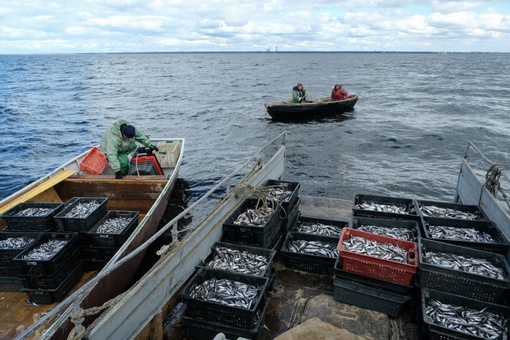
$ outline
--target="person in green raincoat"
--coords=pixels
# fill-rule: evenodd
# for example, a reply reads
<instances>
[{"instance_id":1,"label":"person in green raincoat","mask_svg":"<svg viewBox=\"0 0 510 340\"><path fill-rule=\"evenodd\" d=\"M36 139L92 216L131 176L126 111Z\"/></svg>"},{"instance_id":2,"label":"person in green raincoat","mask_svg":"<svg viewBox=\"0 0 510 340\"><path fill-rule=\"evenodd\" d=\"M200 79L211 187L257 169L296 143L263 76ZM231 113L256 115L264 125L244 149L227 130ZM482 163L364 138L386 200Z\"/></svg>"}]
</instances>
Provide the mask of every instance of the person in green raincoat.
<instances>
[{"instance_id":1,"label":"person in green raincoat","mask_svg":"<svg viewBox=\"0 0 510 340\"><path fill-rule=\"evenodd\" d=\"M155 151L159 151L157 147L153 146L149 138L125 120L119 120L112 125L111 128L107 129L101 138L100 147L106 155L111 167L115 173L115 179L121 179L128 173L129 167L129 161L128 154L136 150L137 146L136 141Z\"/></svg>"}]
</instances>

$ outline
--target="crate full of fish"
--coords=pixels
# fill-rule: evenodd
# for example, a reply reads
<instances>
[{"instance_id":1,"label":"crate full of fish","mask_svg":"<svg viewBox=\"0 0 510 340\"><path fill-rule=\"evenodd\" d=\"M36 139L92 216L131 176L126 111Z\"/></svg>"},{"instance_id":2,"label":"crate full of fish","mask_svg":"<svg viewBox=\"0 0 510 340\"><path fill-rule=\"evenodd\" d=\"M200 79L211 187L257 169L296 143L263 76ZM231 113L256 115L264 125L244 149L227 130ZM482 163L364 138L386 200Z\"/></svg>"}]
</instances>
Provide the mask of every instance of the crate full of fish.
<instances>
[{"instance_id":1,"label":"crate full of fish","mask_svg":"<svg viewBox=\"0 0 510 340\"><path fill-rule=\"evenodd\" d=\"M344 228L338 244L338 249L340 253L340 263L343 270L381 279L400 284L407 285L411 284L414 275L417 271L418 265L418 254L417 243L361 231L356 229L348 228Z\"/></svg>"},{"instance_id":2,"label":"crate full of fish","mask_svg":"<svg viewBox=\"0 0 510 340\"><path fill-rule=\"evenodd\" d=\"M0 232L0 263L12 263L14 257L29 246L34 242L40 237L42 236L42 232L33 231L31 232Z\"/></svg>"},{"instance_id":3,"label":"crate full of fish","mask_svg":"<svg viewBox=\"0 0 510 340\"><path fill-rule=\"evenodd\" d=\"M106 207L108 198L96 197L76 197L67 202L65 206L54 218L57 222L61 231L88 232L106 213Z\"/></svg>"},{"instance_id":4,"label":"crate full of fish","mask_svg":"<svg viewBox=\"0 0 510 340\"><path fill-rule=\"evenodd\" d=\"M423 236L427 239L438 241L494 252L503 253L508 249L510 245L506 238L494 223L489 221L478 221L458 220L443 218L423 217Z\"/></svg>"},{"instance_id":5,"label":"crate full of fish","mask_svg":"<svg viewBox=\"0 0 510 340\"><path fill-rule=\"evenodd\" d=\"M120 247L128 238L138 225L139 211L108 211L104 217L94 226L89 230L88 234L92 240L93 244L98 246L113 247Z\"/></svg>"},{"instance_id":6,"label":"crate full of fish","mask_svg":"<svg viewBox=\"0 0 510 340\"><path fill-rule=\"evenodd\" d=\"M358 282L343 279L335 277L333 281L334 285L334 299L340 302L379 312L395 317L399 315L405 303L412 299L411 294L399 294L394 292L386 291L358 283Z\"/></svg>"},{"instance_id":7,"label":"crate full of fish","mask_svg":"<svg viewBox=\"0 0 510 340\"><path fill-rule=\"evenodd\" d=\"M421 310L425 331L428 331L428 339L453 339L457 340L476 339L507 339L510 332L510 308L507 306L500 305L443 292L424 288L421 294Z\"/></svg>"},{"instance_id":8,"label":"crate full of fish","mask_svg":"<svg viewBox=\"0 0 510 340\"><path fill-rule=\"evenodd\" d=\"M223 229L227 242L240 243L245 243L265 247L269 242L275 231L280 229L280 215L281 207L270 203L270 201L265 202L257 199L246 199L241 204L226 220L223 224Z\"/></svg>"},{"instance_id":9,"label":"crate full of fish","mask_svg":"<svg viewBox=\"0 0 510 340\"><path fill-rule=\"evenodd\" d=\"M303 233L288 232L286 236L285 240L281 248L281 254L283 255L287 267L313 273L330 275L333 275L335 261L338 256L338 251L336 247L339 238Z\"/></svg>"},{"instance_id":10,"label":"crate full of fish","mask_svg":"<svg viewBox=\"0 0 510 340\"><path fill-rule=\"evenodd\" d=\"M186 286L182 291L181 298L187 305L187 316L204 321L212 322L245 329L252 329L255 325L259 315L266 302L266 294L270 279L266 277L240 274L236 273L205 268L199 268Z\"/></svg>"},{"instance_id":11,"label":"crate full of fish","mask_svg":"<svg viewBox=\"0 0 510 340\"><path fill-rule=\"evenodd\" d=\"M306 233L324 236L333 237L339 238L344 227L348 227L348 222L337 220L322 219L318 218L303 216L299 216L296 225L292 229L293 232Z\"/></svg>"},{"instance_id":12,"label":"crate full of fish","mask_svg":"<svg viewBox=\"0 0 510 340\"><path fill-rule=\"evenodd\" d=\"M291 209L287 209L281 218L281 222L280 231L285 234L292 229L295 224L296 224L298 217L300 214L299 210L299 206L302 198L298 198L298 200L295 205Z\"/></svg>"},{"instance_id":13,"label":"crate full of fish","mask_svg":"<svg viewBox=\"0 0 510 340\"><path fill-rule=\"evenodd\" d=\"M340 279L342 280L380 290L394 293L399 294L407 294L415 287L413 283L406 285L399 284L376 278L360 274L349 272L341 269L340 260L340 256L336 260L334 267L334 278Z\"/></svg>"},{"instance_id":14,"label":"crate full of fish","mask_svg":"<svg viewBox=\"0 0 510 340\"><path fill-rule=\"evenodd\" d=\"M420 235L420 225L418 220L399 220L355 216L350 219L349 227L358 230L376 234L413 242L417 242Z\"/></svg>"},{"instance_id":15,"label":"crate full of fish","mask_svg":"<svg viewBox=\"0 0 510 340\"><path fill-rule=\"evenodd\" d=\"M53 217L65 206L61 203L45 202L24 202L18 204L10 209L0 216L8 225L11 231L42 231L49 230L56 227L56 223Z\"/></svg>"},{"instance_id":16,"label":"crate full of fish","mask_svg":"<svg viewBox=\"0 0 510 340\"><path fill-rule=\"evenodd\" d=\"M417 211L421 218L426 217L431 217L453 219L468 221L488 221L488 219L479 207L475 205L469 205L445 202L437 201L419 200L415 200L414 203Z\"/></svg>"},{"instance_id":17,"label":"crate full of fish","mask_svg":"<svg viewBox=\"0 0 510 340\"><path fill-rule=\"evenodd\" d=\"M244 245L233 244L229 243L218 242L213 245L211 253L202 263L201 266L212 269L219 270L224 270L247 275L265 276L268 277L271 272L271 268L276 254L276 250L269 249L258 247L252 247Z\"/></svg>"},{"instance_id":18,"label":"crate full of fish","mask_svg":"<svg viewBox=\"0 0 510 340\"><path fill-rule=\"evenodd\" d=\"M270 197L276 200L281 204L284 211L287 211L293 208L298 201L299 194L300 184L299 182L290 182L288 181L276 180L271 179L266 181L263 187L268 193Z\"/></svg>"},{"instance_id":19,"label":"crate full of fish","mask_svg":"<svg viewBox=\"0 0 510 340\"><path fill-rule=\"evenodd\" d=\"M502 254L492 253L475 249L426 239L422 239L419 246L420 270L418 278L420 286L490 302L498 302L506 289L510 288L510 268L506 258Z\"/></svg>"},{"instance_id":20,"label":"crate full of fish","mask_svg":"<svg viewBox=\"0 0 510 340\"><path fill-rule=\"evenodd\" d=\"M14 257L13 261L19 264L23 274L36 275L52 275L68 262L72 258L78 256L80 248L78 234L66 232L53 232L51 233L46 233L24 250Z\"/></svg>"},{"instance_id":21,"label":"crate full of fish","mask_svg":"<svg viewBox=\"0 0 510 340\"><path fill-rule=\"evenodd\" d=\"M72 256L59 270L50 275L32 275L20 273L19 277L24 288L29 289L39 289L46 290L57 289L60 285L63 282L73 273L75 269L79 264L80 260L78 256Z\"/></svg>"},{"instance_id":22,"label":"crate full of fish","mask_svg":"<svg viewBox=\"0 0 510 340\"><path fill-rule=\"evenodd\" d=\"M74 267L72 272L64 279L57 288L53 289L29 289L25 288L21 290L26 292L30 301L36 304L51 304L55 302L59 302L63 301L72 289L78 282L81 278L83 274L83 265L81 261Z\"/></svg>"},{"instance_id":23,"label":"crate full of fish","mask_svg":"<svg viewBox=\"0 0 510 340\"><path fill-rule=\"evenodd\" d=\"M397 219L416 220L420 218L415 208L414 203L412 199L381 196L359 194L355 194L353 202L353 215L357 216L374 217L392 219Z\"/></svg>"}]
</instances>

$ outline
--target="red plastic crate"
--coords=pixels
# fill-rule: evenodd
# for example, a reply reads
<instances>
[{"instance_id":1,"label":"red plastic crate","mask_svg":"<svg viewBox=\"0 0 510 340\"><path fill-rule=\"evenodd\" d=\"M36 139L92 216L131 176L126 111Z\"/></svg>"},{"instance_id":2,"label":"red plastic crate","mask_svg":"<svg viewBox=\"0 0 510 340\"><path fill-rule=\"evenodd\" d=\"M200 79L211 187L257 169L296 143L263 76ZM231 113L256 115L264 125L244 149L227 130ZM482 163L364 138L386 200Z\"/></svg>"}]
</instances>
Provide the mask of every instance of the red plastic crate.
<instances>
[{"instance_id":1,"label":"red plastic crate","mask_svg":"<svg viewBox=\"0 0 510 340\"><path fill-rule=\"evenodd\" d=\"M337 248L340 253L340 263L343 270L368 276L400 284L407 285L411 284L413 276L416 272L418 267L418 250L417 243L374 234L350 228L344 228L341 235ZM382 259L345 250L343 246L343 241L347 240L352 236L357 236L383 243L390 243L405 249L408 253L408 264Z\"/></svg>"},{"instance_id":2,"label":"red plastic crate","mask_svg":"<svg viewBox=\"0 0 510 340\"><path fill-rule=\"evenodd\" d=\"M108 160L102 150L96 146L94 146L83 159L80 163L80 169L90 174L95 175L100 175L108 164Z\"/></svg>"}]
</instances>

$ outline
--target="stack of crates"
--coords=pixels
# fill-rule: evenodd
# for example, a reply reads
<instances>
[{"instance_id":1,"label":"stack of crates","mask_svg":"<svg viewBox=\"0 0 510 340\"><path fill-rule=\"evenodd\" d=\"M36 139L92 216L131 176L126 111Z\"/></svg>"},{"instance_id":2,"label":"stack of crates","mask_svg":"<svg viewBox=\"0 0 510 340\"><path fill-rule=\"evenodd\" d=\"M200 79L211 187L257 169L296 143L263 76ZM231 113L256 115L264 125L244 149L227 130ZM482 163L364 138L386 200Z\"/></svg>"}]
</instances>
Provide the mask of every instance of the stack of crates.
<instances>
[{"instance_id":1,"label":"stack of crates","mask_svg":"<svg viewBox=\"0 0 510 340\"><path fill-rule=\"evenodd\" d=\"M53 217L63 208L63 203L39 202L22 202L13 207L0 216L7 224L7 225L0 234L0 291L20 291L23 287L22 280L19 276L21 273L21 268L19 264L13 260L17 255L33 243L46 232L55 230L57 226L56 222Z\"/></svg>"},{"instance_id":2,"label":"stack of crates","mask_svg":"<svg viewBox=\"0 0 510 340\"><path fill-rule=\"evenodd\" d=\"M276 252L275 250L221 242L216 242L212 248L209 256L199 264L194 275L183 290L181 297L186 306L182 319L188 336L193 339L204 340L212 339L219 333L223 333L227 338L235 339L239 337L256 340L260 338L265 320L265 314L270 300L266 295L273 278L272 265ZM249 286L257 293L250 297L250 301L244 305L229 303L230 298L235 299L235 293L232 289L223 301L220 296L222 287L225 283L227 288L237 284ZM201 285L206 285L210 282L214 282L212 290L207 292L201 289Z\"/></svg>"},{"instance_id":3,"label":"stack of crates","mask_svg":"<svg viewBox=\"0 0 510 340\"><path fill-rule=\"evenodd\" d=\"M74 286L80 279L83 273L83 266L79 256L79 239L77 233L63 232L46 232L27 248L14 257L13 261L19 264L21 269L19 276L22 281L23 287L22 291L27 293L29 300L37 304L49 304L62 301Z\"/></svg>"},{"instance_id":4,"label":"stack of crates","mask_svg":"<svg viewBox=\"0 0 510 340\"><path fill-rule=\"evenodd\" d=\"M418 284L421 289L421 332L427 337L439 339L477 339L483 336L473 334L471 330L465 327L452 327L434 320L433 314L426 311L432 309L436 301L463 310L469 309L474 313L482 314L492 312L510 320L510 308L503 306L505 293L510 287L510 267L504 254L508 251L509 243L498 227L489 220L478 206L435 201L415 200L415 205L422 223L422 237L419 243L419 267ZM462 270L463 266L442 266L437 262L433 262L433 258L444 256L462 261L474 261L482 266L480 270L487 267L498 268L502 274L494 277L476 270L473 266L469 266L470 270ZM476 321L469 321L470 326L477 328L487 323L485 317L481 317L484 321L478 325ZM510 333L510 327L507 321L501 332ZM468 235L468 239L461 236Z\"/></svg>"},{"instance_id":5,"label":"stack of crates","mask_svg":"<svg viewBox=\"0 0 510 340\"><path fill-rule=\"evenodd\" d=\"M299 196L300 182L294 182L270 179L263 184L262 188L272 188L277 190L281 193L278 198L281 205L281 219L280 230L285 235L296 222L298 217L300 200Z\"/></svg>"},{"instance_id":6,"label":"stack of crates","mask_svg":"<svg viewBox=\"0 0 510 340\"><path fill-rule=\"evenodd\" d=\"M348 226L348 222L337 220L330 220L299 216L297 220L286 235L284 242L281 248L281 253L285 261L286 267L317 274L333 275L335 261L338 256L338 252L336 248L343 228ZM308 251L306 245L314 245L313 249ZM323 248L319 251L316 246Z\"/></svg>"}]
</instances>

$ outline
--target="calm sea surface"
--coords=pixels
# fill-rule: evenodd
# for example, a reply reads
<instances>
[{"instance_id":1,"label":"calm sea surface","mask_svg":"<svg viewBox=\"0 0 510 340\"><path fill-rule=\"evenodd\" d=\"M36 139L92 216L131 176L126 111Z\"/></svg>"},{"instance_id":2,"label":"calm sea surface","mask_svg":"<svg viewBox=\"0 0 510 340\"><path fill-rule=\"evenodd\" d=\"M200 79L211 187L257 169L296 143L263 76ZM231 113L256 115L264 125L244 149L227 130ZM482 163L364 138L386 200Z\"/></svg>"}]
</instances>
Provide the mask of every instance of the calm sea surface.
<instances>
[{"instance_id":1,"label":"calm sea surface","mask_svg":"<svg viewBox=\"0 0 510 340\"><path fill-rule=\"evenodd\" d=\"M355 193L452 201L460 162L468 141L472 141L491 158L509 168L510 90L508 82L510 71L510 54L396 54L332 53L209 53L204 54L91 54L69 55L0 55L0 118L2 142L0 146L0 199L7 196L99 142L103 131L117 119L125 118L145 133L155 137L169 136L186 138L185 159L179 176L189 184L192 199L196 200L216 182L237 168L260 148L282 132L287 130L288 164L285 180L301 182L300 194L351 199ZM360 96L354 112L344 117L297 124L271 122L263 103L289 100L293 86L301 81L311 97L328 96L335 82L342 83L348 91Z\"/></svg>"}]
</instances>

